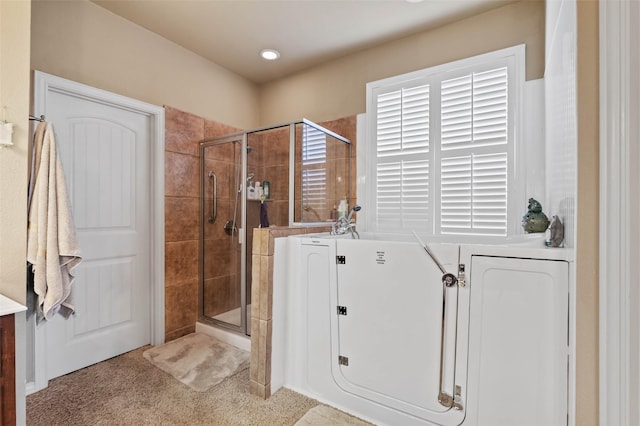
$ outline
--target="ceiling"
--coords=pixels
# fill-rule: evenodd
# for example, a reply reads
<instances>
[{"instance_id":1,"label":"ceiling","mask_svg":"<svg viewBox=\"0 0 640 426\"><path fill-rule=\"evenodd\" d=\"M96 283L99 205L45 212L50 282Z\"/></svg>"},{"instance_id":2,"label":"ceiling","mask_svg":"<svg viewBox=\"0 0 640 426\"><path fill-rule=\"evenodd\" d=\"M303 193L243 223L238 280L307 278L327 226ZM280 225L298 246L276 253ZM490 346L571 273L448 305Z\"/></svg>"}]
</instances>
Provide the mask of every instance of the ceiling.
<instances>
[{"instance_id":1,"label":"ceiling","mask_svg":"<svg viewBox=\"0 0 640 426\"><path fill-rule=\"evenodd\" d=\"M280 78L333 59L395 39L426 30L517 1L513 0L308 0L91 0L96 4L174 42L191 51L258 84ZM262 48L275 48L282 56L276 61L266 61L258 56Z\"/></svg>"}]
</instances>

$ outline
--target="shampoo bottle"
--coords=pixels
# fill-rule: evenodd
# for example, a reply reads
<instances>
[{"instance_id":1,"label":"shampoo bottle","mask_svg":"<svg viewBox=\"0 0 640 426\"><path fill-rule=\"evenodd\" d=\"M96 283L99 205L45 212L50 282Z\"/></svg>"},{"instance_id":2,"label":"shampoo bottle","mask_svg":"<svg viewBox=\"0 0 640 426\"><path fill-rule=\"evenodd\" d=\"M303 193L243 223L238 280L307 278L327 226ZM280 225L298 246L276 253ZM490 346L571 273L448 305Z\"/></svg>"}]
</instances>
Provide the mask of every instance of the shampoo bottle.
<instances>
[{"instance_id":1,"label":"shampoo bottle","mask_svg":"<svg viewBox=\"0 0 640 426\"><path fill-rule=\"evenodd\" d=\"M257 198L255 188L253 185L252 181L247 188L247 199L252 200L258 199Z\"/></svg>"},{"instance_id":2,"label":"shampoo bottle","mask_svg":"<svg viewBox=\"0 0 640 426\"><path fill-rule=\"evenodd\" d=\"M338 215L336 207L336 205L334 204L330 214L330 219L332 220L336 220L338 219Z\"/></svg>"},{"instance_id":3,"label":"shampoo bottle","mask_svg":"<svg viewBox=\"0 0 640 426\"><path fill-rule=\"evenodd\" d=\"M340 201L337 212L338 218L344 217L346 214L347 207L346 200L344 199Z\"/></svg>"}]
</instances>

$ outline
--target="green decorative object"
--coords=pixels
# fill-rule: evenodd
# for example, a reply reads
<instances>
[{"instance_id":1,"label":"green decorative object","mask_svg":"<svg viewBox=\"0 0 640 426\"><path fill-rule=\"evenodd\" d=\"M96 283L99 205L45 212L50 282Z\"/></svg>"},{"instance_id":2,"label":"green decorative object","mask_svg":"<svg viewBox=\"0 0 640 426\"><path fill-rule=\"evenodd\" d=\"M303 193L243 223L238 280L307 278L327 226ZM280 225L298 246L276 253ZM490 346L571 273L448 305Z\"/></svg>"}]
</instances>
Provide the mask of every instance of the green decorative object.
<instances>
[{"instance_id":1,"label":"green decorative object","mask_svg":"<svg viewBox=\"0 0 640 426\"><path fill-rule=\"evenodd\" d=\"M522 217L522 226L526 233L544 233L549 226L550 222L546 215L542 211L542 205L536 200L530 197L528 207L528 212Z\"/></svg>"}]
</instances>

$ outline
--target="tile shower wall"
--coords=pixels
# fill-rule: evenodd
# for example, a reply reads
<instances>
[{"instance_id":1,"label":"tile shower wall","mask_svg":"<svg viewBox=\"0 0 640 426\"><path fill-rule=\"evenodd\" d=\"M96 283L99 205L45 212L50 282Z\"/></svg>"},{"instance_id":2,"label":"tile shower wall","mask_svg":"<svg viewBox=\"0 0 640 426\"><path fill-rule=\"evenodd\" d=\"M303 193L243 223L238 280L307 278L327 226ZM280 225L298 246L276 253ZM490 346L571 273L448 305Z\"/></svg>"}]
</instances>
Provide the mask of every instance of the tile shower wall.
<instances>
[{"instance_id":1,"label":"tile shower wall","mask_svg":"<svg viewBox=\"0 0 640 426\"><path fill-rule=\"evenodd\" d=\"M318 123L329 130L350 140L351 142L350 183L348 204L351 207L356 204L356 182L357 170L356 166L357 138L357 127L356 125L357 117L355 115L339 119ZM346 160L345 156L346 150L333 156L332 162L336 163ZM331 163L329 163L329 168L331 168Z\"/></svg>"},{"instance_id":2,"label":"tile shower wall","mask_svg":"<svg viewBox=\"0 0 640 426\"><path fill-rule=\"evenodd\" d=\"M165 340L169 341L195 331L195 326L198 316L198 267L200 236L199 219L200 175L199 141L205 138L231 133L239 130L169 107L165 105Z\"/></svg>"},{"instance_id":3,"label":"tile shower wall","mask_svg":"<svg viewBox=\"0 0 640 426\"><path fill-rule=\"evenodd\" d=\"M285 127L272 130L255 133L248 135L248 144L252 149L247 158L248 172L255 174L254 181L270 181L270 198L267 205L270 226L288 226L289 192L289 128ZM247 217L248 228L259 226L260 202L248 202Z\"/></svg>"},{"instance_id":4,"label":"tile shower wall","mask_svg":"<svg viewBox=\"0 0 640 426\"><path fill-rule=\"evenodd\" d=\"M247 171L254 174L254 182L264 182L265 180L270 182L270 193L269 200L265 202L269 224L271 226L288 226L289 157L289 127L284 127L271 130L248 134L248 145L251 149L247 157ZM253 240L253 234L250 230L260 228L260 215L261 205L260 201L247 200L247 242L247 283L253 283L253 258L252 254ZM253 293L248 285L246 297L248 304L253 304Z\"/></svg>"},{"instance_id":5,"label":"tile shower wall","mask_svg":"<svg viewBox=\"0 0 640 426\"><path fill-rule=\"evenodd\" d=\"M200 220L207 220L199 217L200 177L199 142L203 139L229 134L239 130L165 105L165 316L165 340L169 341L195 331L195 324L198 318L198 269L200 234ZM248 158L249 172L255 173L255 180L271 182L271 200L268 204L269 219L272 226L288 226L288 197L289 175L288 157L289 129L280 129L254 136L248 140L252 150ZM215 293L217 297L204 298L212 303L203 307L210 316L239 305L239 295L235 294L234 276L232 272L239 256L224 250L218 250L217 255L221 261L205 267L205 293ZM319 124L353 141L352 177L355 173L356 118L352 116ZM206 164L219 170L226 164L231 166L232 154L218 151L211 158L207 153ZM214 241L227 238L219 226L205 231L205 245L210 252L217 245ZM230 198L231 190L220 184L219 216L226 221L230 204L222 200ZM259 203L248 203L248 229L259 225ZM350 205L355 203L355 177L352 182ZM249 264L253 259L250 252L248 258ZM248 272L253 270L252 265L248 265Z\"/></svg>"},{"instance_id":6,"label":"tile shower wall","mask_svg":"<svg viewBox=\"0 0 640 426\"><path fill-rule=\"evenodd\" d=\"M271 130L248 134L248 145L251 149L247 158L248 173L254 173L254 181L264 182L266 180L270 182L270 197L266 204L270 226L289 226L289 164L290 130L288 126ZM355 154L356 122L356 117L347 118L330 121L318 124L353 141L353 150ZM332 188L332 180L336 175L335 170L343 170L347 168L337 165L348 160L348 150L339 150L334 147L333 151L327 153L328 194L338 196ZM251 230L260 227L260 201L247 201L247 229ZM253 233L247 232L247 279L250 283L253 275L253 257L251 251L253 244ZM350 205L355 202L355 179L352 179L352 197L349 201ZM296 125L297 132L296 141L301 139L301 125ZM247 292L247 303L252 303L253 299L252 292ZM327 205L337 204L339 199L327 199ZM326 210L321 220L329 218L329 209ZM355 172L355 158L353 158L351 167ZM314 218L306 218L306 221L314 221ZM296 186L300 187L299 179ZM300 179L300 175L295 178Z\"/></svg>"},{"instance_id":7,"label":"tile shower wall","mask_svg":"<svg viewBox=\"0 0 640 426\"><path fill-rule=\"evenodd\" d=\"M356 202L356 115L344 118L318 123L320 125L350 140L351 147L331 137L327 137L326 163L313 165L325 170L325 174L327 181L325 204L302 212L299 207L302 203L302 154L300 149L296 149L296 181L295 202L297 207L295 211L295 222L320 222L329 220L332 208L337 208L341 200L345 198L346 191L340 182L349 181L350 185L347 201L349 206L353 206ZM298 126L296 130L296 140L302 140L302 126ZM351 167L351 176L346 175ZM349 165L349 154L351 158Z\"/></svg>"},{"instance_id":8,"label":"tile shower wall","mask_svg":"<svg viewBox=\"0 0 640 426\"><path fill-rule=\"evenodd\" d=\"M205 175L214 172L217 177L217 218L214 223L209 222L213 201L213 184L210 178L205 179L204 201L205 207L201 220L204 225L204 249L203 268L204 274L202 307L205 316L211 317L240 307L241 301L239 268L241 253L236 234L232 236L224 231L226 222L234 223L234 214L236 214L236 224L239 219L236 202L240 202L238 191L238 179L242 179L235 159L241 156L240 144L226 143L206 147L204 152L205 160Z\"/></svg>"}]
</instances>

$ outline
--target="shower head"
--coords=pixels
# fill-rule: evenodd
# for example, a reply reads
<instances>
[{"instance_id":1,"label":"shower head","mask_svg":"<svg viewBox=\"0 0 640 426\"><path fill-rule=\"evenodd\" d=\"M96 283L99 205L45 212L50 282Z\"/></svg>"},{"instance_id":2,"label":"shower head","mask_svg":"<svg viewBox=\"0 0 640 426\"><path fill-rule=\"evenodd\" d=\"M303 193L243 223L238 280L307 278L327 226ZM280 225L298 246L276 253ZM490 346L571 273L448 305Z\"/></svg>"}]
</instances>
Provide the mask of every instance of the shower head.
<instances>
[{"instance_id":1,"label":"shower head","mask_svg":"<svg viewBox=\"0 0 640 426\"><path fill-rule=\"evenodd\" d=\"M361 206L359 205L354 205L350 210L347 220L349 223L351 219L354 212L357 212L361 210Z\"/></svg>"}]
</instances>

